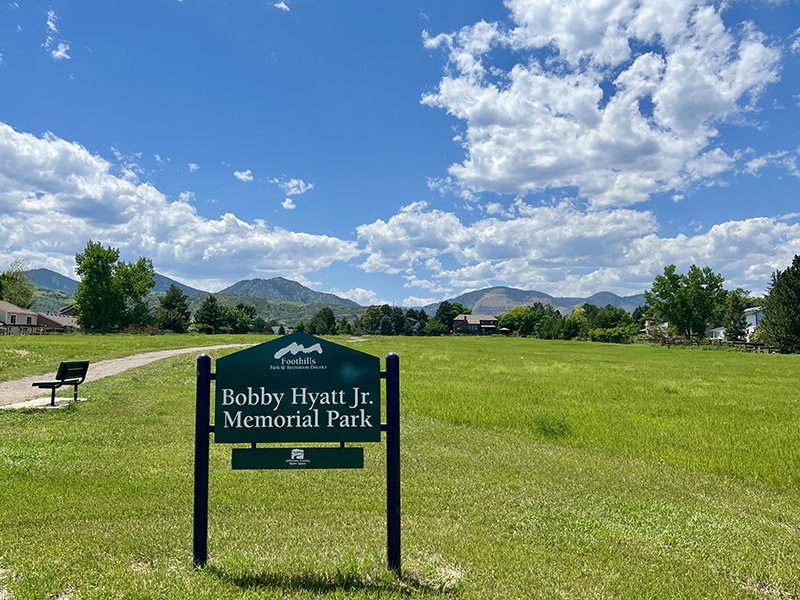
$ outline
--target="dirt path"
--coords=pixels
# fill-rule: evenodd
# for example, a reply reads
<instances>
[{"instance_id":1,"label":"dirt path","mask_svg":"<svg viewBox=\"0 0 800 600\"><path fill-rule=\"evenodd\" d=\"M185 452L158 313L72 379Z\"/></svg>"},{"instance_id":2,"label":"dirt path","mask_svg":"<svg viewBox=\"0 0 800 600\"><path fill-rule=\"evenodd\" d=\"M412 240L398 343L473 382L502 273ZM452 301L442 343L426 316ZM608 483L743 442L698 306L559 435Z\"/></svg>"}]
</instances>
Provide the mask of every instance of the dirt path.
<instances>
[{"instance_id":1,"label":"dirt path","mask_svg":"<svg viewBox=\"0 0 800 600\"><path fill-rule=\"evenodd\" d=\"M116 375L130 369L145 365L158 360L182 354L193 353L200 353L210 350L248 346L252 344L234 344L205 347L186 348L149 352L121 358L105 360L91 363L87 375L86 382L95 381L109 376ZM34 375L17 380L0 383L0 407L8 405L21 403L31 399L43 397L43 391L37 388L31 387L33 382L49 380L55 377L55 372L46 374ZM59 390L61 396L68 395L72 398L72 386L68 386ZM48 390L44 390L48 403L50 398Z\"/></svg>"}]
</instances>

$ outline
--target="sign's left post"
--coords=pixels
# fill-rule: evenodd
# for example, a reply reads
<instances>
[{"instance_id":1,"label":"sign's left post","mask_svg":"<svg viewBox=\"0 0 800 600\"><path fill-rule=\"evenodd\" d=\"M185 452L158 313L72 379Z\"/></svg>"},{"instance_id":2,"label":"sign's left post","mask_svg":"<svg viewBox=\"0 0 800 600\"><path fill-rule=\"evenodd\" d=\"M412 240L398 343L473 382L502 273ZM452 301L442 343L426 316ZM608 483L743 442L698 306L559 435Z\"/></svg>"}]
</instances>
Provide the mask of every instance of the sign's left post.
<instances>
[{"instance_id":1,"label":"sign's left post","mask_svg":"<svg viewBox=\"0 0 800 600\"><path fill-rule=\"evenodd\" d=\"M195 567L204 567L207 563L208 516L209 464L210 434L213 430L210 421L211 381L213 377L211 370L211 356L202 353L197 360L196 422L195 457L194 506L193 521L193 562Z\"/></svg>"}]
</instances>

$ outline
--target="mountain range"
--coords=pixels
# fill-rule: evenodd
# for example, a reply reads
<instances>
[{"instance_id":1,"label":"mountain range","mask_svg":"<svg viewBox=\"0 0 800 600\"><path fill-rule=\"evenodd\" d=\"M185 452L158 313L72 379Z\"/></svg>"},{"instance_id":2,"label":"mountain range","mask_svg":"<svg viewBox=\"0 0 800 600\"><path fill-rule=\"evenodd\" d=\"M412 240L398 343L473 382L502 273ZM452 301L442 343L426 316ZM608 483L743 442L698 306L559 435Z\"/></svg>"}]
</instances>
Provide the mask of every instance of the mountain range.
<instances>
[{"instance_id":1,"label":"mountain range","mask_svg":"<svg viewBox=\"0 0 800 600\"><path fill-rule=\"evenodd\" d=\"M252 296L276 302L299 302L307 304L325 303L330 304L341 304L354 307L361 306L355 302L329 293L317 292L297 282L280 277L267 280L262 279L242 280L218 292L220 294L231 294Z\"/></svg>"},{"instance_id":2,"label":"mountain range","mask_svg":"<svg viewBox=\"0 0 800 600\"><path fill-rule=\"evenodd\" d=\"M243 280L215 293L223 304L243 302L258 305L259 314L265 311L272 313L291 303L292 314L298 314L299 305L311 305L322 304L339 307L344 314L360 314L362 307L355 302L329 293L317 292L297 282L279 276L268 280L260 279ZM459 303L476 314L489 314L497 316L519 305L531 305L537 302L551 305L565 315L571 313L574 307L587 303L602 307L611 305L631 312L645 302L643 294L622 297L609 292L601 292L585 298L575 297L555 297L539 291L530 291L507 287L492 287L465 293L447 301ZM30 281L42 290L50 290L61 293L60 301L76 292L78 282L48 269L40 268L26 272ZM193 305L201 303L204 297L210 293L192 287L162 275L155 274L156 283L152 292L157 295L166 292L173 283L190 297ZM436 312L439 302L422 307L431 315Z\"/></svg>"},{"instance_id":3,"label":"mountain range","mask_svg":"<svg viewBox=\"0 0 800 600\"><path fill-rule=\"evenodd\" d=\"M539 291L528 291L502 286L481 289L463 294L447 301L454 303L457 302L469 309L475 314L487 314L498 316L517 306L524 305L532 305L537 302L547 305L551 305L563 315L569 315L575 307L588 303L600 307L610 305L632 312L638 307L645 304L644 294L621 297L610 292L600 292L586 298L574 297L555 297ZM425 311L430 314L434 314L440 303L424 306Z\"/></svg>"},{"instance_id":4,"label":"mountain range","mask_svg":"<svg viewBox=\"0 0 800 600\"><path fill-rule=\"evenodd\" d=\"M70 294L74 294L77 290L78 282L70 278L45 268L37 268L26 272L27 279L39 288L56 291L61 291ZM181 283L165 276L156 273L154 277L156 283L152 291L154 293L166 292L172 284L177 285L186 295L191 295L207 293L203 291Z\"/></svg>"}]
</instances>

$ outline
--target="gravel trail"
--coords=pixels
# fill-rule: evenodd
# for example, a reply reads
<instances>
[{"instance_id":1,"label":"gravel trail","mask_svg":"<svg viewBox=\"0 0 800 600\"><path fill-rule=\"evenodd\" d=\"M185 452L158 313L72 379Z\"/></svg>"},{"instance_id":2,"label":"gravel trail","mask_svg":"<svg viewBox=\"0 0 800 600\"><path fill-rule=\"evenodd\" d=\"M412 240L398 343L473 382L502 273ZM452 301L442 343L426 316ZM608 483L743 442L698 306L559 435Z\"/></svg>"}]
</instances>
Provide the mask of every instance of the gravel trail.
<instances>
[{"instance_id":1,"label":"gravel trail","mask_svg":"<svg viewBox=\"0 0 800 600\"><path fill-rule=\"evenodd\" d=\"M182 354L193 353L200 353L210 350L249 346L253 344L233 344L204 347L186 348L149 352L121 358L105 360L91 363L87 373L86 382L95 381L109 376L116 375L130 369L145 365L158 360ZM0 382L0 406L19 403L46 395L49 403L50 391L32 387L33 382L49 380L55 378L55 371L45 374L35 375L12 381ZM72 397L72 386L65 386L58 390L62 396L67 392Z\"/></svg>"}]
</instances>

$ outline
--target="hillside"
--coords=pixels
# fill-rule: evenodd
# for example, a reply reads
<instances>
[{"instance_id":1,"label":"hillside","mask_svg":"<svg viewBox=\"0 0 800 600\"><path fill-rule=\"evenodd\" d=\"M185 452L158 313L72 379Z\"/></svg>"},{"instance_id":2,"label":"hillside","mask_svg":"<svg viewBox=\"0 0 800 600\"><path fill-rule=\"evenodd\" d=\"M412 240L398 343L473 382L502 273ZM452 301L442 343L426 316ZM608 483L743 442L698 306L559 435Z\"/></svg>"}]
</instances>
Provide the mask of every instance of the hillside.
<instances>
[{"instance_id":1,"label":"hillside","mask_svg":"<svg viewBox=\"0 0 800 600\"><path fill-rule=\"evenodd\" d=\"M44 268L38 268L26 272L25 274L32 283L42 290L50 290L64 292L68 294L73 294L77 291L78 281L72 279L51 270ZM152 291L154 293L166 292L172 284L177 285L187 295L208 293L206 291L197 289L160 274L156 273L154 277L156 283Z\"/></svg>"},{"instance_id":2,"label":"hillside","mask_svg":"<svg viewBox=\"0 0 800 600\"><path fill-rule=\"evenodd\" d=\"M448 300L452 302L457 302L470 309L473 313L482 314L500 315L517 306L524 305L531 305L537 302L551 305L565 315L571 313L574 307L587 303L602 307L610 304L618 308L623 308L630 313L645 302L643 294L621 297L610 292L600 292L586 298L574 297L555 297L539 291L528 291L502 286L498 287L486 288L466 293ZM438 307L438 303L423 307L429 314L433 314Z\"/></svg>"},{"instance_id":3,"label":"hillside","mask_svg":"<svg viewBox=\"0 0 800 600\"><path fill-rule=\"evenodd\" d=\"M165 293L170 287L173 284L180 288L183 293L188 295L203 294L207 294L208 292L194 288L165 276L156 273L154 277L156 283L152 290L152 293Z\"/></svg>"},{"instance_id":4,"label":"hillside","mask_svg":"<svg viewBox=\"0 0 800 600\"><path fill-rule=\"evenodd\" d=\"M297 282L280 277L267 280L262 279L242 280L216 293L219 294L234 294L251 296L274 302L297 302L309 304L318 304L322 303L334 305L341 305L355 307L359 306L356 302L328 293L317 292Z\"/></svg>"},{"instance_id":5,"label":"hillside","mask_svg":"<svg viewBox=\"0 0 800 600\"><path fill-rule=\"evenodd\" d=\"M364 313L365 308L352 301L327 293L316 292L296 282L281 278L267 280L258 279L241 281L215 294L219 302L224 305L236 305L240 303L257 307L257 315L268 321L274 319L292 326L299 321L308 321L325 306L331 307L337 317L347 317L350 321ZM50 270L41 268L27 271L29 278L37 287L34 309L41 312L56 312L73 302L78 282ZM157 273L155 277L156 284L148 298L149 304L154 308L158 306L160 297L175 283L189 298L191 312L195 312L209 294Z\"/></svg>"},{"instance_id":6,"label":"hillside","mask_svg":"<svg viewBox=\"0 0 800 600\"><path fill-rule=\"evenodd\" d=\"M337 318L344 317L351 321L363 314L366 308L358 305L352 306L341 304L324 303L276 302L253 296L234 294L216 293L214 295L220 304L234 306L240 303L255 306L258 316L268 321L274 319L293 327L299 321L309 322L318 311L327 306L333 311ZM208 296L208 294L189 296L190 309L192 313L196 312Z\"/></svg>"},{"instance_id":7,"label":"hillside","mask_svg":"<svg viewBox=\"0 0 800 600\"><path fill-rule=\"evenodd\" d=\"M73 294L77 291L78 282L70 278L48 269L42 268L37 268L24 273L30 281L39 288L63 292L69 294Z\"/></svg>"},{"instance_id":8,"label":"hillside","mask_svg":"<svg viewBox=\"0 0 800 600\"><path fill-rule=\"evenodd\" d=\"M32 308L35 312L52 313L56 314L63 308L73 303L74 299L73 294L62 291L37 288L34 294L34 304Z\"/></svg>"}]
</instances>

